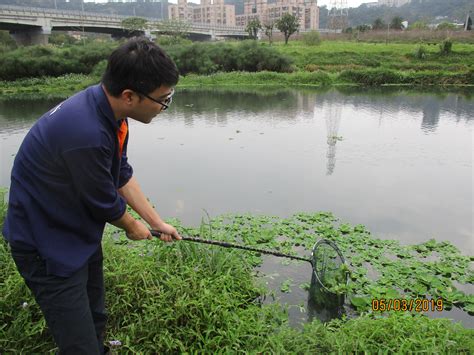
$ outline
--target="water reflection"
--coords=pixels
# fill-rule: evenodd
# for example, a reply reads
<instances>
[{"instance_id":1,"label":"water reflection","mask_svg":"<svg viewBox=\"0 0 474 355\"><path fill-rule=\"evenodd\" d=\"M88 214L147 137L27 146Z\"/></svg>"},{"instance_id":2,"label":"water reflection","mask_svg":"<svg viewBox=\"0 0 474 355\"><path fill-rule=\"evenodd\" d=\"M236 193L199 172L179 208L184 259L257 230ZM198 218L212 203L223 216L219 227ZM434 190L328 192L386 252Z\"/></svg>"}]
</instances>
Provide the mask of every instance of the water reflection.
<instances>
[{"instance_id":1,"label":"water reflection","mask_svg":"<svg viewBox=\"0 0 474 355\"><path fill-rule=\"evenodd\" d=\"M325 110L325 116L327 132L327 142L328 146L327 151L327 170L326 175L331 175L334 171L336 163L336 143L340 138L338 134L341 118L341 112L342 108L341 105L335 105L331 102Z\"/></svg>"},{"instance_id":2,"label":"water reflection","mask_svg":"<svg viewBox=\"0 0 474 355\"><path fill-rule=\"evenodd\" d=\"M9 134L28 129L42 114L61 101L59 100L0 100L0 135Z\"/></svg>"},{"instance_id":3,"label":"water reflection","mask_svg":"<svg viewBox=\"0 0 474 355\"><path fill-rule=\"evenodd\" d=\"M424 104L423 111L423 117L421 126L422 130L426 133L435 133L440 117L440 104L436 99L432 98L428 98Z\"/></svg>"}]
</instances>

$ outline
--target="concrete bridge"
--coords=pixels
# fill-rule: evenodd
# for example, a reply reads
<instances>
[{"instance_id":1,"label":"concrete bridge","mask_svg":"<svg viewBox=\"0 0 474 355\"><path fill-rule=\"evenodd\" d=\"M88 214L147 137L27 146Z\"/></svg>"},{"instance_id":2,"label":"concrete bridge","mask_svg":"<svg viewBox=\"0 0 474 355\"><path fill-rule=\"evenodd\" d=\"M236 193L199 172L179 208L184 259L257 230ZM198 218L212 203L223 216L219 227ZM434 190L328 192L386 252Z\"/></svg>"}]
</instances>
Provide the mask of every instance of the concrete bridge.
<instances>
[{"instance_id":1,"label":"concrete bridge","mask_svg":"<svg viewBox=\"0 0 474 355\"><path fill-rule=\"evenodd\" d=\"M130 36L130 32L123 28L122 22L128 16L110 15L96 13L76 11L66 11L51 9L14 6L0 5L0 30L8 30L18 43L26 45L31 44L47 44L49 36L53 30L60 31L78 31L110 34L114 37L125 37ZM243 27L233 27L191 23L186 25L186 31L193 39L214 39L227 37L240 38L246 38L249 36ZM155 28L159 28L160 20L156 19L148 18L148 23ZM150 31L139 31L139 33L151 36Z\"/></svg>"}]
</instances>

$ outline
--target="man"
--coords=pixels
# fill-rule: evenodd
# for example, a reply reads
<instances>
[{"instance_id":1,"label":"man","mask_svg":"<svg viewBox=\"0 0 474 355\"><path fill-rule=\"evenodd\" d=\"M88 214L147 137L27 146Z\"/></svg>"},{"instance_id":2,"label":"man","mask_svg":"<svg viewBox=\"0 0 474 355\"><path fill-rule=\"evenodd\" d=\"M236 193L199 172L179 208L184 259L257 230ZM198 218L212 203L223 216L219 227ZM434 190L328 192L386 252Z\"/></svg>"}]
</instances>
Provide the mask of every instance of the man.
<instances>
[{"instance_id":1,"label":"man","mask_svg":"<svg viewBox=\"0 0 474 355\"><path fill-rule=\"evenodd\" d=\"M101 241L105 223L110 223L125 230L128 237L133 240L152 239L149 228L126 211L127 204L143 218L151 228L162 232L162 241L181 239L176 229L163 221L144 196L127 160L128 126L127 117L143 123L149 123L157 115L169 107L179 75L174 63L161 48L144 38L135 38L116 49L111 55L101 84L90 87L61 103L40 118L26 136L16 157L12 171L8 212L3 231L18 269L39 305L61 354L100 354L104 352L103 337L106 322Z\"/></svg>"}]
</instances>

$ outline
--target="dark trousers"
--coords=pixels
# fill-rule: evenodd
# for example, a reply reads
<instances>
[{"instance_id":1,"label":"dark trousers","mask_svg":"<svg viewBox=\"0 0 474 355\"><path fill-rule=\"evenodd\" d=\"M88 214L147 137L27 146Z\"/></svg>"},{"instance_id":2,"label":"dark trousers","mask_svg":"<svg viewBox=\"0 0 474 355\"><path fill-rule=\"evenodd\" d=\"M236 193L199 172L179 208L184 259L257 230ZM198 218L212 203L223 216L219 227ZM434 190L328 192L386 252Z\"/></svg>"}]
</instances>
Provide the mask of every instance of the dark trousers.
<instances>
[{"instance_id":1,"label":"dark trousers","mask_svg":"<svg viewBox=\"0 0 474 355\"><path fill-rule=\"evenodd\" d=\"M21 275L32 292L44 315L47 324L59 349L59 354L103 354L104 350L103 343L103 337L106 321L102 250L100 246L97 251L82 268L69 277L60 277L47 274L45 262L38 253L15 250L11 250L12 256Z\"/></svg>"}]
</instances>

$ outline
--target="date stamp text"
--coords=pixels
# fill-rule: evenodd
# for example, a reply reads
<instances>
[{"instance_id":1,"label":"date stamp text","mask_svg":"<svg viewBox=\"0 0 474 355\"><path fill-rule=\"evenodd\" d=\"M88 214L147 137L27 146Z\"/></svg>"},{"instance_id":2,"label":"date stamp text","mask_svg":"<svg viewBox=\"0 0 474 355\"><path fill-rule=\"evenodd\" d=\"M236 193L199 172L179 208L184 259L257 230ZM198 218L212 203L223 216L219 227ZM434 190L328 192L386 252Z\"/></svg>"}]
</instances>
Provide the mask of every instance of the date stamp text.
<instances>
[{"instance_id":1,"label":"date stamp text","mask_svg":"<svg viewBox=\"0 0 474 355\"><path fill-rule=\"evenodd\" d=\"M426 312L430 311L435 312L442 312L444 308L443 299L427 299L423 298L411 299L388 299L381 298L379 299L372 299L372 311L378 311L382 312L389 311L405 311Z\"/></svg>"}]
</instances>

